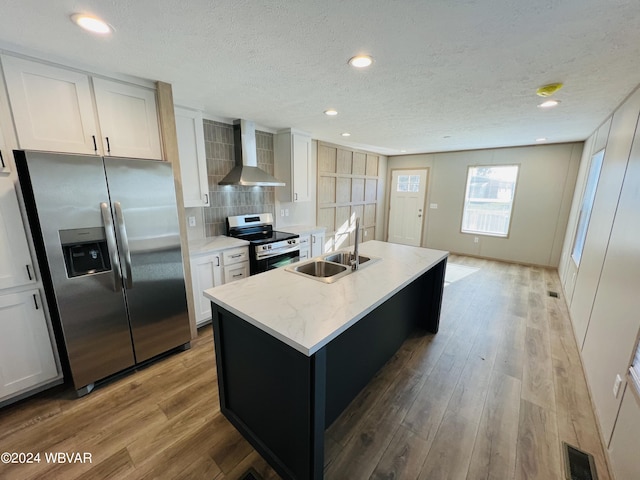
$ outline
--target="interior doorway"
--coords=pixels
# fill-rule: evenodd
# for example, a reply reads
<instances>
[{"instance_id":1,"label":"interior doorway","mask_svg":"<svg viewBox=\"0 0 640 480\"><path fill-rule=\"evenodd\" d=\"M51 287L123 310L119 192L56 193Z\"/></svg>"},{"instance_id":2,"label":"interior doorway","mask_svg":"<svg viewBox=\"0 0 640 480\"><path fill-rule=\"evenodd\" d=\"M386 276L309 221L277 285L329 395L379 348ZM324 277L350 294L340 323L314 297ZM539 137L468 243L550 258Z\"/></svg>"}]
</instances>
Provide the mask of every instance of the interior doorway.
<instances>
[{"instance_id":1,"label":"interior doorway","mask_svg":"<svg viewBox=\"0 0 640 480\"><path fill-rule=\"evenodd\" d=\"M428 174L428 169L393 169L390 187L388 234L388 242L417 246L421 245L425 214L425 203Z\"/></svg>"}]
</instances>

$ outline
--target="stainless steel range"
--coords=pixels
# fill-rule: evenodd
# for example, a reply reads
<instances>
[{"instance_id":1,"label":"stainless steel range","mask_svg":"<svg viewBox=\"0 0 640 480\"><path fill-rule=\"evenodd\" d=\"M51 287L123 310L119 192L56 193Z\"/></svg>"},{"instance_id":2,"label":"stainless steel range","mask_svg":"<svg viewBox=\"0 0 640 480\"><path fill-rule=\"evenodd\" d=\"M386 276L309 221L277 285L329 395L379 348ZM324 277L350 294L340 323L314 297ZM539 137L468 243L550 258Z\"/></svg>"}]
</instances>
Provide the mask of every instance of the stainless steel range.
<instances>
[{"instance_id":1,"label":"stainless steel range","mask_svg":"<svg viewBox=\"0 0 640 480\"><path fill-rule=\"evenodd\" d=\"M273 230L273 215L269 213L262 213L228 217L226 223L228 236L250 241L250 271L251 275L286 266L299 261L300 250L299 243L299 235Z\"/></svg>"}]
</instances>

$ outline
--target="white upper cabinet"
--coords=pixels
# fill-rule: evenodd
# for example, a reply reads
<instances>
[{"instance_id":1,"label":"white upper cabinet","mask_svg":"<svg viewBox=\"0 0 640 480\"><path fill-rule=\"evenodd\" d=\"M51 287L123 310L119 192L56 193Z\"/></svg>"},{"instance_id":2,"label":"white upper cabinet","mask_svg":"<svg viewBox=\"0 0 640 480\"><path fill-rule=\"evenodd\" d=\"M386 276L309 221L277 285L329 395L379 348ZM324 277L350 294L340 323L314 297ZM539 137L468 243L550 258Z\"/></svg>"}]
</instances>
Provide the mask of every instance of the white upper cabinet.
<instances>
[{"instance_id":1,"label":"white upper cabinet","mask_svg":"<svg viewBox=\"0 0 640 480\"><path fill-rule=\"evenodd\" d=\"M101 140L104 154L113 156L158 159L162 158L155 91L142 87L99 78L93 78L93 83L100 127L102 135Z\"/></svg>"},{"instance_id":2,"label":"white upper cabinet","mask_svg":"<svg viewBox=\"0 0 640 480\"><path fill-rule=\"evenodd\" d=\"M182 179L184 207L196 207L209 206L208 182L203 124L203 118L201 112L175 106L175 117L179 156L180 170Z\"/></svg>"},{"instance_id":3,"label":"white upper cabinet","mask_svg":"<svg viewBox=\"0 0 640 480\"><path fill-rule=\"evenodd\" d=\"M38 290L34 289L14 294L0 295L0 359L0 402L21 391L54 379L58 374L54 353Z\"/></svg>"},{"instance_id":4,"label":"white upper cabinet","mask_svg":"<svg viewBox=\"0 0 640 480\"><path fill-rule=\"evenodd\" d=\"M90 154L96 153L95 143L98 135L91 92L90 79L87 75L73 71L9 56L2 56L2 63L20 148L28 149Z\"/></svg>"},{"instance_id":5,"label":"white upper cabinet","mask_svg":"<svg viewBox=\"0 0 640 480\"><path fill-rule=\"evenodd\" d=\"M310 200L311 190L311 138L309 134L290 129L278 132L274 137L275 177L285 182L286 186L276 188L278 200L282 202L304 202Z\"/></svg>"},{"instance_id":6,"label":"white upper cabinet","mask_svg":"<svg viewBox=\"0 0 640 480\"><path fill-rule=\"evenodd\" d=\"M0 179L0 290L28 284L35 283L35 277L22 220L19 209L13 182L9 177L3 175Z\"/></svg>"},{"instance_id":7,"label":"white upper cabinet","mask_svg":"<svg viewBox=\"0 0 640 480\"><path fill-rule=\"evenodd\" d=\"M157 115L157 107L154 90L140 86L92 77L84 73L3 54L2 63L19 145L22 149L156 159L162 159L161 143Z\"/></svg>"}]
</instances>

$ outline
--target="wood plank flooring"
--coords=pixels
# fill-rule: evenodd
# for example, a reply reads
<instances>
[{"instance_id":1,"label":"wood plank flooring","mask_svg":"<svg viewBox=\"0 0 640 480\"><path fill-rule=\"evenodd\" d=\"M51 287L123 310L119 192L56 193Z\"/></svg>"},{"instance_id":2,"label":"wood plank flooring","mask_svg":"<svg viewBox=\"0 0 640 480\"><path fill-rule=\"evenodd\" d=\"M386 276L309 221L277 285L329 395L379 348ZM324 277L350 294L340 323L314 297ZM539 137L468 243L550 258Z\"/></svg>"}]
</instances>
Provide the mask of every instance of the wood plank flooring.
<instances>
[{"instance_id":1,"label":"wood plank flooring","mask_svg":"<svg viewBox=\"0 0 640 480\"><path fill-rule=\"evenodd\" d=\"M611 480L596 424L564 299L547 296L548 289L562 293L556 271L452 255L448 262L479 268L476 272L445 287L440 333L434 335L418 332L410 338L326 432L325 478L331 480L376 479L563 480L561 440L594 454L600 480ZM204 327L189 351L179 353L104 386L78 400L69 388L59 387L0 410L0 452L41 452L42 462L28 465L0 464L0 479L196 479L237 480L251 467L266 479L280 478L220 413L211 327ZM44 452L91 452L92 463L54 464L45 462Z\"/></svg>"}]
</instances>

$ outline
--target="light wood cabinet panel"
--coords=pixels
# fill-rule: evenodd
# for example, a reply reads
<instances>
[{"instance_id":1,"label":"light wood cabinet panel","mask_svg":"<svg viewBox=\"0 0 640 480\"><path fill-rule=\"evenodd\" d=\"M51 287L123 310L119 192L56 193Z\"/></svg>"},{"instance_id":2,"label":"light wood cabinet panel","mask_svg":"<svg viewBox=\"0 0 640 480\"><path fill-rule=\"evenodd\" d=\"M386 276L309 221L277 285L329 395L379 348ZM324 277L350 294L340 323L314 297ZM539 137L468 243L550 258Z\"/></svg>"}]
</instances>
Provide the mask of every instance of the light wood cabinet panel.
<instances>
[{"instance_id":1,"label":"light wood cabinet panel","mask_svg":"<svg viewBox=\"0 0 640 480\"><path fill-rule=\"evenodd\" d=\"M370 227L368 234L375 235L375 229L378 197L379 165L380 158L378 155L355 151L318 142L318 195L317 216L320 224L327 229L325 244L327 251L351 245L353 241L353 229L356 216L361 218L361 232ZM361 234L361 239L366 237Z\"/></svg>"},{"instance_id":2,"label":"light wood cabinet panel","mask_svg":"<svg viewBox=\"0 0 640 480\"><path fill-rule=\"evenodd\" d=\"M94 110L89 76L85 74L10 56L2 55L2 64L20 149L28 149L89 154L97 153L96 142L98 138L98 130Z\"/></svg>"},{"instance_id":3,"label":"light wood cabinet panel","mask_svg":"<svg viewBox=\"0 0 640 480\"><path fill-rule=\"evenodd\" d=\"M376 204L372 203L373 204L366 204L364 207L364 215L363 222L365 226L375 225L376 221Z\"/></svg>"},{"instance_id":4,"label":"light wood cabinet panel","mask_svg":"<svg viewBox=\"0 0 640 480\"><path fill-rule=\"evenodd\" d=\"M366 179L365 198L365 202L373 202L377 201L377 180L373 179Z\"/></svg>"},{"instance_id":5,"label":"light wood cabinet panel","mask_svg":"<svg viewBox=\"0 0 640 480\"><path fill-rule=\"evenodd\" d=\"M353 152L347 150L341 149L337 149L337 174L352 174L352 160Z\"/></svg>"},{"instance_id":6,"label":"light wood cabinet panel","mask_svg":"<svg viewBox=\"0 0 640 480\"><path fill-rule=\"evenodd\" d=\"M365 199L365 180L361 178L354 178L352 181L352 202L363 202Z\"/></svg>"},{"instance_id":7,"label":"light wood cabinet panel","mask_svg":"<svg viewBox=\"0 0 640 480\"><path fill-rule=\"evenodd\" d=\"M53 348L43 309L39 291L35 289L17 293L0 296L0 366L0 401L21 391L56 378L58 374Z\"/></svg>"},{"instance_id":8,"label":"light wood cabinet panel","mask_svg":"<svg viewBox=\"0 0 640 480\"><path fill-rule=\"evenodd\" d=\"M102 139L103 150L106 155L137 158L162 159L161 143L160 139L155 91L137 86L99 78L94 78L93 83Z\"/></svg>"},{"instance_id":9,"label":"light wood cabinet panel","mask_svg":"<svg viewBox=\"0 0 640 480\"><path fill-rule=\"evenodd\" d=\"M351 179L339 177L336 181L336 203L349 203L351 200Z\"/></svg>"},{"instance_id":10,"label":"light wood cabinet panel","mask_svg":"<svg viewBox=\"0 0 640 480\"><path fill-rule=\"evenodd\" d=\"M378 174L378 163L379 157L374 155L369 155L369 153L366 157L366 175L369 176L377 176Z\"/></svg>"},{"instance_id":11,"label":"light wood cabinet panel","mask_svg":"<svg viewBox=\"0 0 640 480\"><path fill-rule=\"evenodd\" d=\"M372 240L376 239L375 238L375 227L368 227L363 230L364 234L364 236L363 241Z\"/></svg>"},{"instance_id":12,"label":"light wood cabinet panel","mask_svg":"<svg viewBox=\"0 0 640 480\"><path fill-rule=\"evenodd\" d=\"M322 176L319 178L318 197L318 202L322 204L331 204L336 203L336 177L326 177Z\"/></svg>"},{"instance_id":13,"label":"light wood cabinet panel","mask_svg":"<svg viewBox=\"0 0 640 480\"><path fill-rule=\"evenodd\" d=\"M351 206L341 206L335 208L335 217L336 221L335 224L335 228L336 232L341 233L346 232L348 229L350 224Z\"/></svg>"},{"instance_id":14,"label":"light wood cabinet panel","mask_svg":"<svg viewBox=\"0 0 640 480\"><path fill-rule=\"evenodd\" d=\"M176 107L175 112L176 129L178 145L180 169L183 187L183 198L185 207L198 207L209 206L209 194L204 135L202 112Z\"/></svg>"},{"instance_id":15,"label":"light wood cabinet panel","mask_svg":"<svg viewBox=\"0 0 640 480\"><path fill-rule=\"evenodd\" d=\"M352 173L355 175L366 175L366 154L359 152L353 152L353 164Z\"/></svg>"},{"instance_id":16,"label":"light wood cabinet panel","mask_svg":"<svg viewBox=\"0 0 640 480\"><path fill-rule=\"evenodd\" d=\"M3 289L35 283L35 273L32 265L25 232L19 209L13 182L10 177L0 177L0 289Z\"/></svg>"},{"instance_id":17,"label":"light wood cabinet panel","mask_svg":"<svg viewBox=\"0 0 640 480\"><path fill-rule=\"evenodd\" d=\"M325 173L336 173L337 149L326 145L318 145L318 171Z\"/></svg>"},{"instance_id":18,"label":"light wood cabinet panel","mask_svg":"<svg viewBox=\"0 0 640 480\"><path fill-rule=\"evenodd\" d=\"M333 232L335 228L335 208L320 208L318 211L318 225L326 228L327 232Z\"/></svg>"}]
</instances>

